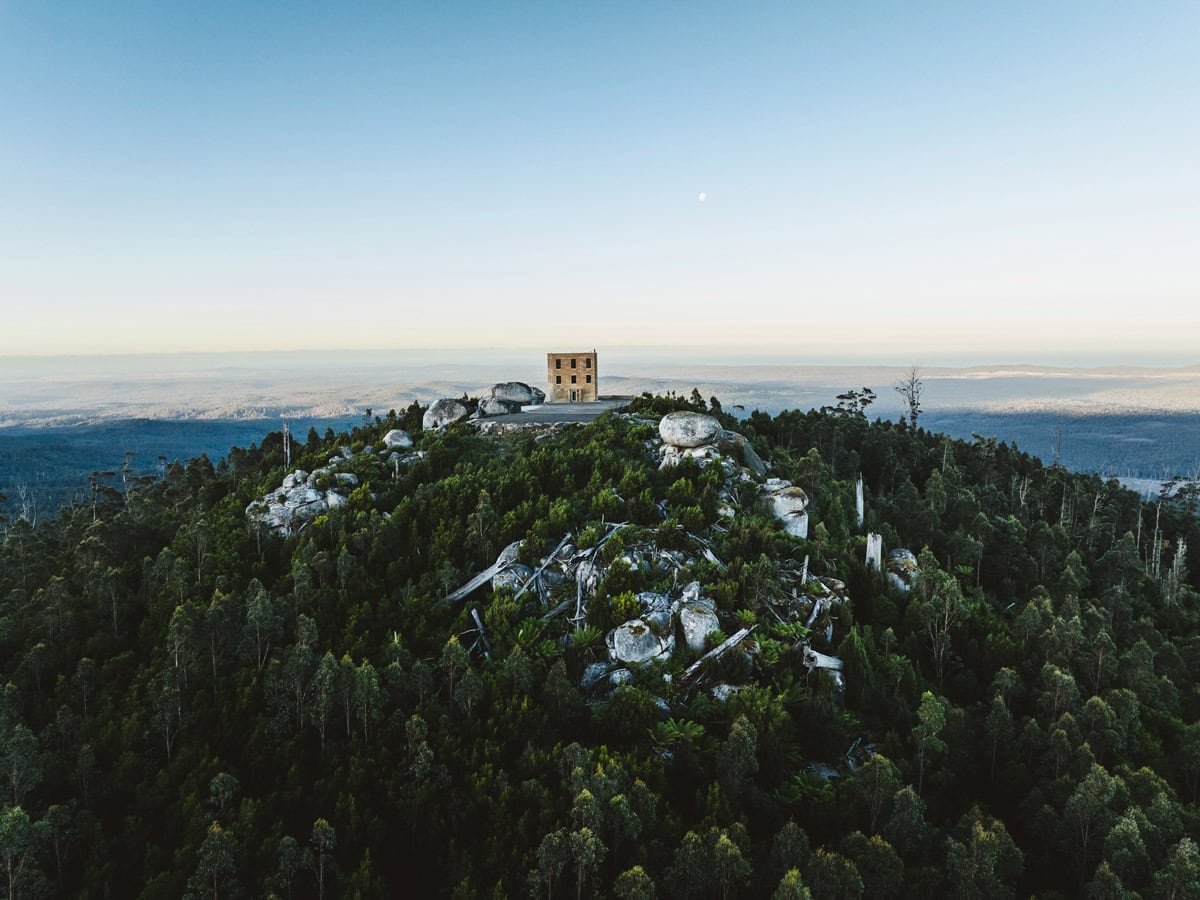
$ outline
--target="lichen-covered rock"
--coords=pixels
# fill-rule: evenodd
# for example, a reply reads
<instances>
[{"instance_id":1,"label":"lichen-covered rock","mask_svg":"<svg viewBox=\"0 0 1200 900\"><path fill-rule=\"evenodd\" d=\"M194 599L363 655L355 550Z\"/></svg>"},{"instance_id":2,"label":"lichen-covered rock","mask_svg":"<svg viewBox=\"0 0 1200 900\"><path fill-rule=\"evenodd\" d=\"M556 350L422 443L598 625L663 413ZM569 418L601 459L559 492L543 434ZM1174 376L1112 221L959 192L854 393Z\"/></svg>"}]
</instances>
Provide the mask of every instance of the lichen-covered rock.
<instances>
[{"instance_id":1,"label":"lichen-covered rock","mask_svg":"<svg viewBox=\"0 0 1200 900\"><path fill-rule=\"evenodd\" d=\"M532 576L533 570L524 565L515 564L510 567L496 574L492 580L493 591L508 590L514 593Z\"/></svg>"},{"instance_id":2,"label":"lichen-covered rock","mask_svg":"<svg viewBox=\"0 0 1200 900\"><path fill-rule=\"evenodd\" d=\"M916 556L909 549L897 548L888 553L886 567L888 580L891 585L901 592L908 592L912 588L921 574Z\"/></svg>"},{"instance_id":3,"label":"lichen-covered rock","mask_svg":"<svg viewBox=\"0 0 1200 900\"><path fill-rule=\"evenodd\" d=\"M629 665L642 665L654 659L668 657L674 645L673 637L662 639L642 619L633 619L611 630L608 634L606 640L611 661Z\"/></svg>"},{"instance_id":4,"label":"lichen-covered rock","mask_svg":"<svg viewBox=\"0 0 1200 900\"><path fill-rule=\"evenodd\" d=\"M739 433L727 430L722 430L715 441L717 449L723 453L738 459L742 465L759 475L764 475L769 471L769 467L758 455L747 438Z\"/></svg>"},{"instance_id":5,"label":"lichen-covered rock","mask_svg":"<svg viewBox=\"0 0 1200 900\"><path fill-rule=\"evenodd\" d=\"M451 398L444 398L435 402L425 411L422 422L422 427L426 430L440 429L465 418L469 415L469 410L461 401Z\"/></svg>"},{"instance_id":6,"label":"lichen-covered rock","mask_svg":"<svg viewBox=\"0 0 1200 900\"><path fill-rule=\"evenodd\" d=\"M385 450L394 450L409 449L413 447L414 443L412 438L406 431L399 429L392 429L385 435L383 439Z\"/></svg>"},{"instance_id":7,"label":"lichen-covered rock","mask_svg":"<svg viewBox=\"0 0 1200 900\"><path fill-rule=\"evenodd\" d=\"M696 412L680 411L667 414L659 421L659 432L665 444L683 448L692 448L712 443L722 430L718 419Z\"/></svg>"},{"instance_id":8,"label":"lichen-covered rock","mask_svg":"<svg viewBox=\"0 0 1200 900\"><path fill-rule=\"evenodd\" d=\"M660 635L667 633L671 627L673 616L672 605L666 596L651 592L643 592L636 595L641 607L641 618L655 630Z\"/></svg>"},{"instance_id":9,"label":"lichen-covered rock","mask_svg":"<svg viewBox=\"0 0 1200 900\"><path fill-rule=\"evenodd\" d=\"M520 406L541 404L545 399L545 393L539 389L522 382L506 382L493 385L490 391L490 397L514 403Z\"/></svg>"},{"instance_id":10,"label":"lichen-covered rock","mask_svg":"<svg viewBox=\"0 0 1200 900\"><path fill-rule=\"evenodd\" d=\"M708 601L702 600L697 602L681 604L679 608L679 620L686 644L692 652L699 653L705 650L707 642L707 636L714 631L719 630L719 621Z\"/></svg>"},{"instance_id":11,"label":"lichen-covered rock","mask_svg":"<svg viewBox=\"0 0 1200 900\"><path fill-rule=\"evenodd\" d=\"M522 406L518 402L493 396L481 399L478 408L480 415L485 417L507 415L520 412Z\"/></svg>"},{"instance_id":12,"label":"lichen-covered rock","mask_svg":"<svg viewBox=\"0 0 1200 900\"><path fill-rule=\"evenodd\" d=\"M596 662L587 666L584 671L580 681L580 686L582 690L589 691L595 686L608 674L609 664L605 662Z\"/></svg>"},{"instance_id":13,"label":"lichen-covered rock","mask_svg":"<svg viewBox=\"0 0 1200 900\"><path fill-rule=\"evenodd\" d=\"M785 531L796 537L807 538L808 532L808 517L806 511L809 499L802 489L783 479L772 478L764 482L760 489L760 503L764 509L783 524Z\"/></svg>"}]
</instances>

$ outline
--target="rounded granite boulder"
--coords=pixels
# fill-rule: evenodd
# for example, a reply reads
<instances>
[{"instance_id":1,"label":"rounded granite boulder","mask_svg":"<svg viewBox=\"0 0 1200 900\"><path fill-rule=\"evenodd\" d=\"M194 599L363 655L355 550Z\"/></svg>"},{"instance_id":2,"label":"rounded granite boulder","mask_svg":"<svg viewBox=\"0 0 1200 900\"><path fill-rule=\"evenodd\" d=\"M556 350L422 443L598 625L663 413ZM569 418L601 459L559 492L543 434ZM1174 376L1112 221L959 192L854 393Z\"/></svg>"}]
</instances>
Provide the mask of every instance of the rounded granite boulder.
<instances>
[{"instance_id":1,"label":"rounded granite boulder","mask_svg":"<svg viewBox=\"0 0 1200 900\"><path fill-rule=\"evenodd\" d=\"M544 392L523 382L506 382L494 384L490 390L490 396L499 400L508 401L520 405L541 404L545 398Z\"/></svg>"},{"instance_id":2,"label":"rounded granite boulder","mask_svg":"<svg viewBox=\"0 0 1200 900\"><path fill-rule=\"evenodd\" d=\"M669 413L662 418L659 424L659 431L664 443L675 447L688 448L698 447L712 443L722 431L720 423L715 418L696 412L680 411Z\"/></svg>"},{"instance_id":3,"label":"rounded granite boulder","mask_svg":"<svg viewBox=\"0 0 1200 900\"><path fill-rule=\"evenodd\" d=\"M440 429L469 416L469 410L461 401L451 398L444 398L435 402L425 411L422 422L422 426L424 430Z\"/></svg>"}]
</instances>

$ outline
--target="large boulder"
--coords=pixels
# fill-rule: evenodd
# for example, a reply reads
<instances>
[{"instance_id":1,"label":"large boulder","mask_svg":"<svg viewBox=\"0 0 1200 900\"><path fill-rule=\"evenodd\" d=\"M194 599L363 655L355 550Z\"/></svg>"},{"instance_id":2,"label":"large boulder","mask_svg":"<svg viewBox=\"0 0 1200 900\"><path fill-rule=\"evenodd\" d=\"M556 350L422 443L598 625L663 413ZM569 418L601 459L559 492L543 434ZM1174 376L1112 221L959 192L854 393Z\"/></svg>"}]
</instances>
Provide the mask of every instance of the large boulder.
<instances>
[{"instance_id":1,"label":"large boulder","mask_svg":"<svg viewBox=\"0 0 1200 900\"><path fill-rule=\"evenodd\" d=\"M610 660L628 665L639 665L647 663L654 659L668 656L673 648L673 637L663 640L658 637L645 621L639 619L633 619L613 629L606 637Z\"/></svg>"},{"instance_id":2,"label":"large boulder","mask_svg":"<svg viewBox=\"0 0 1200 900\"><path fill-rule=\"evenodd\" d=\"M890 584L901 592L908 592L915 584L920 575L920 570L916 556L909 549L897 548L889 552L886 563L887 577Z\"/></svg>"},{"instance_id":3,"label":"large boulder","mask_svg":"<svg viewBox=\"0 0 1200 900\"><path fill-rule=\"evenodd\" d=\"M706 600L699 601L682 603L679 608L679 620L685 641L692 652L699 653L705 650L707 643L707 635L719 629L719 622L710 601Z\"/></svg>"},{"instance_id":4,"label":"large boulder","mask_svg":"<svg viewBox=\"0 0 1200 900\"><path fill-rule=\"evenodd\" d=\"M580 687L585 691L589 691L595 686L608 674L609 664L605 662L598 662L590 664L586 667L580 681Z\"/></svg>"},{"instance_id":5,"label":"large boulder","mask_svg":"<svg viewBox=\"0 0 1200 900\"><path fill-rule=\"evenodd\" d=\"M425 430L441 429L468 416L470 411L461 401L451 398L443 398L432 404L424 413L422 425Z\"/></svg>"},{"instance_id":6,"label":"large boulder","mask_svg":"<svg viewBox=\"0 0 1200 900\"><path fill-rule=\"evenodd\" d=\"M545 393L539 389L522 382L506 382L493 385L490 391L490 396L499 400L507 401L521 405L528 405L541 404L545 399Z\"/></svg>"},{"instance_id":7,"label":"large boulder","mask_svg":"<svg viewBox=\"0 0 1200 900\"><path fill-rule=\"evenodd\" d=\"M492 396L481 399L479 406L479 414L484 417L506 415L520 412L521 406L519 402Z\"/></svg>"},{"instance_id":8,"label":"large boulder","mask_svg":"<svg viewBox=\"0 0 1200 900\"><path fill-rule=\"evenodd\" d=\"M695 412L681 411L667 414L660 420L659 431L664 443L677 447L687 448L696 447L713 443L722 430L718 420L710 416Z\"/></svg>"},{"instance_id":9,"label":"large boulder","mask_svg":"<svg viewBox=\"0 0 1200 900\"><path fill-rule=\"evenodd\" d=\"M409 434L405 431L400 429L393 429L386 434L383 439L386 450L390 450L409 449L413 447L413 440Z\"/></svg>"},{"instance_id":10,"label":"large boulder","mask_svg":"<svg viewBox=\"0 0 1200 900\"><path fill-rule=\"evenodd\" d=\"M782 523L786 532L799 538L808 538L808 517L806 511L808 500L806 493L800 488L783 479L773 478L763 483L760 489L760 503L763 508Z\"/></svg>"}]
</instances>

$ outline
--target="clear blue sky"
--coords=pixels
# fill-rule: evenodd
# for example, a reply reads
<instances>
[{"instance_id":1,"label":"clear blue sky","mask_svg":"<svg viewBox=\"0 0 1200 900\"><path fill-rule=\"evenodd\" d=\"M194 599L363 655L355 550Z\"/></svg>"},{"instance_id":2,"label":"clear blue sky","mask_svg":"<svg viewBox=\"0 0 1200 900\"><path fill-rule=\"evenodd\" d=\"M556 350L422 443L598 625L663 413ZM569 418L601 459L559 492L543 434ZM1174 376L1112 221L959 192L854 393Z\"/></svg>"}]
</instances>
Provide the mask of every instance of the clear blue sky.
<instances>
[{"instance_id":1,"label":"clear blue sky","mask_svg":"<svg viewBox=\"0 0 1200 900\"><path fill-rule=\"evenodd\" d=\"M0 354L379 347L702 345L794 351L800 361L880 355L932 361L948 353L991 359L1200 358L1200 3L467 3L0 2Z\"/></svg>"}]
</instances>

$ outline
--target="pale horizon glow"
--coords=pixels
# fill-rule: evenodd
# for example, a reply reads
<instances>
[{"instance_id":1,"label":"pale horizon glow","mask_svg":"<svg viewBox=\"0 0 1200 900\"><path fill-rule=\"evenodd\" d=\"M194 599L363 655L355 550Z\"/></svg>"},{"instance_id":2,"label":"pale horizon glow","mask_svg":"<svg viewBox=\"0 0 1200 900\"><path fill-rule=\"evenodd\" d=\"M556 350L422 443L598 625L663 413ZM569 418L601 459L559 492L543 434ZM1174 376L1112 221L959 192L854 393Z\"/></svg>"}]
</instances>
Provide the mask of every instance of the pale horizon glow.
<instances>
[{"instance_id":1,"label":"pale horizon glow","mask_svg":"<svg viewBox=\"0 0 1200 900\"><path fill-rule=\"evenodd\" d=\"M1193 50L1200 12L1196 3L964 5L617 4L569 9L560 4L439 4L423 10L394 5L85 3L0 4L0 308L0 356L401 348L712 347L812 361L840 359L1200 363L1200 118L1200 61Z\"/></svg>"}]
</instances>

